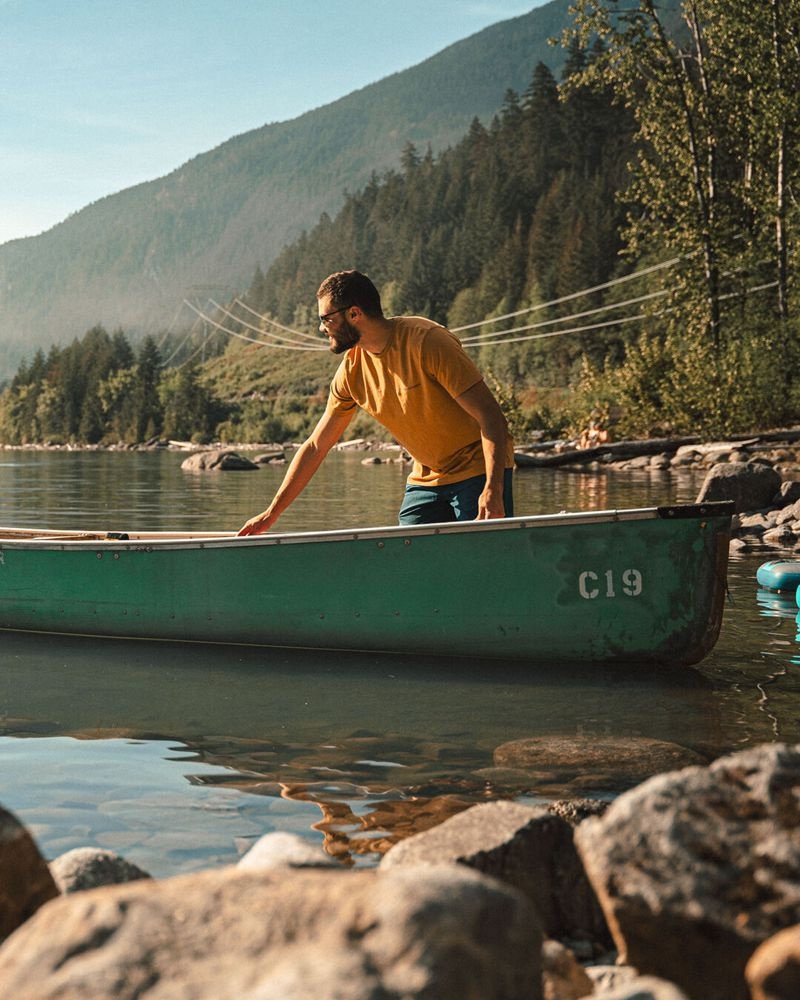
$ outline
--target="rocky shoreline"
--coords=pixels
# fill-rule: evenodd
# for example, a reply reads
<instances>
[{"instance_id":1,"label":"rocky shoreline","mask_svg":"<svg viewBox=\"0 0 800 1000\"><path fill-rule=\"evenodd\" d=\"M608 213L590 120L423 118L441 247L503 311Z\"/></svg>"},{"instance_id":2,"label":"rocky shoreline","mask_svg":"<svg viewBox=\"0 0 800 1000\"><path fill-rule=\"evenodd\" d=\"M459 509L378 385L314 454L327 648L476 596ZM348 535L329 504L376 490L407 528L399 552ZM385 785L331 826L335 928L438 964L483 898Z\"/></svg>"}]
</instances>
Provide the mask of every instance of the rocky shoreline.
<instances>
[{"instance_id":1,"label":"rocky shoreline","mask_svg":"<svg viewBox=\"0 0 800 1000\"><path fill-rule=\"evenodd\" d=\"M117 855L92 849L76 850L46 863L28 832L12 814L0 808L0 996L28 1000L170 998L261 1000L410 1000L416 998L482 1000L797 1000L800 983L800 746L770 744L651 777L610 803L583 800L532 807L504 800L477 805L393 846L374 870L346 870L318 847L289 833L263 836L234 866L157 880Z\"/></svg>"}]
</instances>

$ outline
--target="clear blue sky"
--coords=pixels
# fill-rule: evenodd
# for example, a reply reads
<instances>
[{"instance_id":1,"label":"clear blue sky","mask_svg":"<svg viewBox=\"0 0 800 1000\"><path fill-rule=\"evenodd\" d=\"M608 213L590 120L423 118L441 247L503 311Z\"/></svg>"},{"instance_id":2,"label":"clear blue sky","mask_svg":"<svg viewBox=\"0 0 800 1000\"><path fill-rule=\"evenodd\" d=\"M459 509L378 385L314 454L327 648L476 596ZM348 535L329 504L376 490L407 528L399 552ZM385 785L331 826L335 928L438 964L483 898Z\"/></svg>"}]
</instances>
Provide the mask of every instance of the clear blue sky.
<instances>
[{"instance_id":1,"label":"clear blue sky","mask_svg":"<svg viewBox=\"0 0 800 1000\"><path fill-rule=\"evenodd\" d=\"M240 133L274 121L290 119L418 62L487 26L542 5L546 0L0 0L0 242L41 232L98 198L170 172L188 159Z\"/></svg>"}]
</instances>

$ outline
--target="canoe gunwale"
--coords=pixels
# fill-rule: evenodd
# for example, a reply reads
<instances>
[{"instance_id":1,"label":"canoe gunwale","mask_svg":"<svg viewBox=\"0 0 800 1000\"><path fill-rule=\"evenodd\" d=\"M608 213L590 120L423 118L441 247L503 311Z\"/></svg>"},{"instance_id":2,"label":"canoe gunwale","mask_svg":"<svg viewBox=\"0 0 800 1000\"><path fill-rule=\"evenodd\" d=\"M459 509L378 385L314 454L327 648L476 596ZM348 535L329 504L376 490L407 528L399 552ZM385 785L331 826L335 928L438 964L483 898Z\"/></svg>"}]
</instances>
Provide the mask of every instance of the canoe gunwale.
<instances>
[{"instance_id":1,"label":"canoe gunwale","mask_svg":"<svg viewBox=\"0 0 800 1000\"><path fill-rule=\"evenodd\" d=\"M0 528L0 549L72 550L86 548L100 548L104 550L177 549L254 547L391 538L399 536L412 538L428 535L465 534L551 527L558 525L593 524L655 519L677 520L733 516L735 505L731 500L711 503L593 511L566 512L477 521L414 525L397 525L302 532L272 533L250 536L239 536L233 532L129 532L127 538L121 538L119 532L114 533Z\"/></svg>"}]
</instances>

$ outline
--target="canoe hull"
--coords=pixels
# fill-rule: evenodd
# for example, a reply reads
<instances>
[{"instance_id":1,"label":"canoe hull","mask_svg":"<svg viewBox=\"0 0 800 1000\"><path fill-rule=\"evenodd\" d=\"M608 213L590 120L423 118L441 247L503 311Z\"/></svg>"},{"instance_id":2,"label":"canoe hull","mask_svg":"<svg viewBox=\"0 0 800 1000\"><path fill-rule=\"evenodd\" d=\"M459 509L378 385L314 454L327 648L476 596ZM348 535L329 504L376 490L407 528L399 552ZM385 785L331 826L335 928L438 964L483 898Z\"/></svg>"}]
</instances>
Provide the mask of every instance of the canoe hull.
<instances>
[{"instance_id":1,"label":"canoe hull","mask_svg":"<svg viewBox=\"0 0 800 1000\"><path fill-rule=\"evenodd\" d=\"M677 665L697 662L712 648L720 629L731 518L727 504L510 519L495 522L237 538L222 536L207 538L133 537L129 539L0 539L0 628L122 637L253 644L557 662L652 662Z\"/></svg>"}]
</instances>

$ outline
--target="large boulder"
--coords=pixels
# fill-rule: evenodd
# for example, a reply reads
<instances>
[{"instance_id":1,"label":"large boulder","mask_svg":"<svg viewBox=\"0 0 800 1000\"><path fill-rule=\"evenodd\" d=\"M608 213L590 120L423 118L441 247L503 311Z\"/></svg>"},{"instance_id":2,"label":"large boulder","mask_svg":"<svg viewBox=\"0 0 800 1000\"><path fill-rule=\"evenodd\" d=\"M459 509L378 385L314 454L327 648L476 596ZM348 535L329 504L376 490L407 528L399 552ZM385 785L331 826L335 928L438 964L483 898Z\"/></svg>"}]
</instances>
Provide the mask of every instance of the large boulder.
<instances>
[{"instance_id":1,"label":"large boulder","mask_svg":"<svg viewBox=\"0 0 800 1000\"><path fill-rule=\"evenodd\" d=\"M575 842L602 905L619 951L619 961L678 984L691 996L709 1000L747 1000L744 968L755 947L779 930L800 922L800 747L771 745L721 758L708 767L693 767L657 776L619 797L601 818L589 818L575 829Z\"/></svg>"},{"instance_id":2,"label":"large boulder","mask_svg":"<svg viewBox=\"0 0 800 1000\"><path fill-rule=\"evenodd\" d=\"M755 462L749 463L729 462L714 465L709 471L697 497L697 503L731 500L735 502L735 509L737 513L751 512L770 507L782 481L781 475L770 466Z\"/></svg>"},{"instance_id":3,"label":"large boulder","mask_svg":"<svg viewBox=\"0 0 800 1000\"><path fill-rule=\"evenodd\" d=\"M384 855L379 868L383 871L401 866L433 865L448 862L468 866L507 883L525 893L532 900L546 934L556 937L581 934L600 941L610 940L604 919L574 847L572 825L543 807L533 808L506 800L473 806L431 829L399 842Z\"/></svg>"},{"instance_id":4,"label":"large boulder","mask_svg":"<svg viewBox=\"0 0 800 1000\"><path fill-rule=\"evenodd\" d=\"M42 905L60 894L46 863L28 832L12 813L0 807L0 943L35 913Z\"/></svg>"},{"instance_id":5,"label":"large boulder","mask_svg":"<svg viewBox=\"0 0 800 1000\"><path fill-rule=\"evenodd\" d=\"M209 1000L231 997L240 1000L306 1000L382 1000L445 997L473 1000L541 1000L541 936L532 907L522 895L474 872L446 866L393 872L245 871L232 867L158 881L144 880L61 897L44 908L0 948L0 996L24 1000L108 1000L164 1000L175 997Z\"/></svg>"},{"instance_id":6,"label":"large boulder","mask_svg":"<svg viewBox=\"0 0 800 1000\"><path fill-rule=\"evenodd\" d=\"M247 471L260 468L257 464L242 456L238 452L227 449L196 452L184 460L181 465L181 470L194 472L203 471Z\"/></svg>"}]
</instances>

